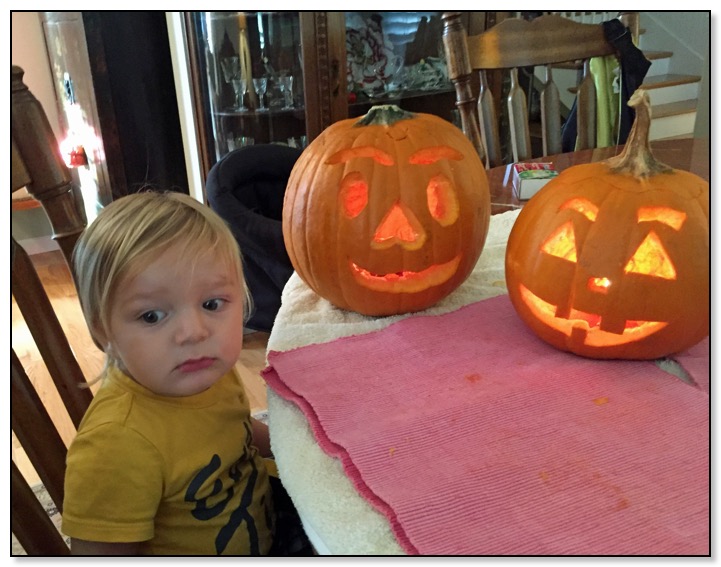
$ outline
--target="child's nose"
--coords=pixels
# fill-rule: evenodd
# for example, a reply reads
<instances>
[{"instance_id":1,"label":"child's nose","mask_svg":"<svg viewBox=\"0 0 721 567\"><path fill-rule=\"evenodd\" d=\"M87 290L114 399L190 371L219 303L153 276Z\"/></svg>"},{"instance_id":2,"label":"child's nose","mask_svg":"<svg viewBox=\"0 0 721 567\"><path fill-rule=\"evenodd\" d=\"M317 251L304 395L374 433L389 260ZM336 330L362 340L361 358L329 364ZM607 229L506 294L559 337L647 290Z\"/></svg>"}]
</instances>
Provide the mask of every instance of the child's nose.
<instances>
[{"instance_id":1,"label":"child's nose","mask_svg":"<svg viewBox=\"0 0 721 567\"><path fill-rule=\"evenodd\" d=\"M179 343L198 342L203 340L209 336L209 329L202 312L195 310L190 310L180 316L176 335Z\"/></svg>"}]
</instances>

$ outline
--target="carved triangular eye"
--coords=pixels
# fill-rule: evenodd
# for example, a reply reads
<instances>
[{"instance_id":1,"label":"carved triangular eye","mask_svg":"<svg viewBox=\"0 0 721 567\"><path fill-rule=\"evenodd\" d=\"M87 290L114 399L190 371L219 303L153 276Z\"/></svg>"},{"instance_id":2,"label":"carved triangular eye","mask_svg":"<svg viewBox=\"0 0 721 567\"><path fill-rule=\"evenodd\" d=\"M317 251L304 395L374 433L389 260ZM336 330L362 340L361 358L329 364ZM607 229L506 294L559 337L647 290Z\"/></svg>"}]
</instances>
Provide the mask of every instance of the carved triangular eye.
<instances>
[{"instance_id":1,"label":"carved triangular eye","mask_svg":"<svg viewBox=\"0 0 721 567\"><path fill-rule=\"evenodd\" d=\"M659 237L654 231L650 231L626 265L624 269L624 273L637 273L666 279L675 280L677 276L676 270Z\"/></svg>"},{"instance_id":2,"label":"carved triangular eye","mask_svg":"<svg viewBox=\"0 0 721 567\"><path fill-rule=\"evenodd\" d=\"M551 234L541 247L542 252L573 262L577 261L576 245L575 240L575 235L572 221L568 221Z\"/></svg>"}]
</instances>

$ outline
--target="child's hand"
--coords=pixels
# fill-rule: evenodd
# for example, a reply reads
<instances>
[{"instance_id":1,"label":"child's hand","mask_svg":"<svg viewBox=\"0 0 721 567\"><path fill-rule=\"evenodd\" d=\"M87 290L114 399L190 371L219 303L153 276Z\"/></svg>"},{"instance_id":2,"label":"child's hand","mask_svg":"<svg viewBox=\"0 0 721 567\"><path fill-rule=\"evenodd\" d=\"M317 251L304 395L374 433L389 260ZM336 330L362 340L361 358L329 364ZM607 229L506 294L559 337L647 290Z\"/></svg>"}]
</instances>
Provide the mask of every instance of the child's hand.
<instances>
[{"instance_id":1,"label":"child's hand","mask_svg":"<svg viewBox=\"0 0 721 567\"><path fill-rule=\"evenodd\" d=\"M270 445L269 432L267 425L252 417L251 418L253 436L253 445L257 447L261 456L268 458L272 458L273 456Z\"/></svg>"}]
</instances>

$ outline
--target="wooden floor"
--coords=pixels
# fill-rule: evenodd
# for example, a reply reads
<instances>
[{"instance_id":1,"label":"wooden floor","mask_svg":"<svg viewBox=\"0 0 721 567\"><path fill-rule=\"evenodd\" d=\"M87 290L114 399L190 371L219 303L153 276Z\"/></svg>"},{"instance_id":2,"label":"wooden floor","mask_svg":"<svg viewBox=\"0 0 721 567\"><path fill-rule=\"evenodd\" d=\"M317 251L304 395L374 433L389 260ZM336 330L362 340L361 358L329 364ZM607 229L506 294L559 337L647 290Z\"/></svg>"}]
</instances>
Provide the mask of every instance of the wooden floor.
<instances>
[{"instance_id":1,"label":"wooden floor","mask_svg":"<svg viewBox=\"0 0 721 567\"><path fill-rule=\"evenodd\" d=\"M86 378L90 381L99 375L103 367L104 355L92 342L83 317L69 270L60 250L30 256L45 288L60 322ZM12 346L29 376L66 444L72 441L75 430L65 410L19 309L13 299L12 304ZM264 367L268 333L250 332L244 335L244 344L239 361L236 366L245 386L250 402L252 413L267 411L265 384L259 373ZM12 439L13 458L31 485L39 481L17 440L13 434ZM99 383L92 387L95 392Z\"/></svg>"}]
</instances>

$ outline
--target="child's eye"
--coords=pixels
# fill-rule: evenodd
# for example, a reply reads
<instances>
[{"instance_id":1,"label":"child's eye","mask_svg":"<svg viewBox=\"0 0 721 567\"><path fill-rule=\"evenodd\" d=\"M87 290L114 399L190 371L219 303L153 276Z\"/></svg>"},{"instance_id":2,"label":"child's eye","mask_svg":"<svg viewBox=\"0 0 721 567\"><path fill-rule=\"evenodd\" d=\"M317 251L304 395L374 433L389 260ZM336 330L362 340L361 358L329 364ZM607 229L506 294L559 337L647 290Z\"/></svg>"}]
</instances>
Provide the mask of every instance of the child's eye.
<instances>
[{"instance_id":1,"label":"child's eye","mask_svg":"<svg viewBox=\"0 0 721 567\"><path fill-rule=\"evenodd\" d=\"M153 310L144 313L140 315L139 319L145 323L152 324L158 323L160 321L165 317L165 313L159 310Z\"/></svg>"},{"instance_id":2,"label":"child's eye","mask_svg":"<svg viewBox=\"0 0 721 567\"><path fill-rule=\"evenodd\" d=\"M203 303L203 308L210 311L215 311L221 308L221 306L227 301L219 298L214 298Z\"/></svg>"}]
</instances>

